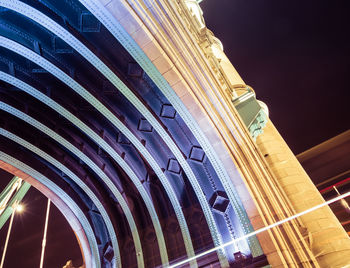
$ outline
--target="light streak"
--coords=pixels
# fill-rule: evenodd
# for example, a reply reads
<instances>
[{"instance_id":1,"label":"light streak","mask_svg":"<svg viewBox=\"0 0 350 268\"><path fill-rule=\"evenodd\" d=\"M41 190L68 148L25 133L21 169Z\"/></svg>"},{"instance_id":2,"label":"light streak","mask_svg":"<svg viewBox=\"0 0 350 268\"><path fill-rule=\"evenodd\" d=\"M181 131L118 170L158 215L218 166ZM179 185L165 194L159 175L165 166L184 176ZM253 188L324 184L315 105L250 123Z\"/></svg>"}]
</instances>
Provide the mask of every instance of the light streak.
<instances>
[{"instance_id":1,"label":"light streak","mask_svg":"<svg viewBox=\"0 0 350 268\"><path fill-rule=\"evenodd\" d=\"M322 194L329 191L330 190L337 186L340 186L346 183L350 182L350 177L348 178L347 178L330 186L323 189L319 190L321 194Z\"/></svg>"},{"instance_id":2,"label":"light streak","mask_svg":"<svg viewBox=\"0 0 350 268\"><path fill-rule=\"evenodd\" d=\"M345 199L341 199L343 200L340 200L341 205L344 207L347 212L350 212L350 207L346 200ZM336 191L338 196L341 194L339 192L335 185L333 187L335 191Z\"/></svg>"},{"instance_id":3,"label":"light streak","mask_svg":"<svg viewBox=\"0 0 350 268\"><path fill-rule=\"evenodd\" d=\"M230 241L206 251L199 254L193 257L184 260L174 264L170 265L169 268L174 268L187 263L191 261L199 258L213 252L218 250L223 249L228 246L237 243L237 242L255 235L278 226L282 224L292 220L323 207L340 200L350 196L350 192L346 193L338 196L323 203L310 208L306 210L296 214L292 216L262 228L250 233L236 239Z\"/></svg>"}]
</instances>

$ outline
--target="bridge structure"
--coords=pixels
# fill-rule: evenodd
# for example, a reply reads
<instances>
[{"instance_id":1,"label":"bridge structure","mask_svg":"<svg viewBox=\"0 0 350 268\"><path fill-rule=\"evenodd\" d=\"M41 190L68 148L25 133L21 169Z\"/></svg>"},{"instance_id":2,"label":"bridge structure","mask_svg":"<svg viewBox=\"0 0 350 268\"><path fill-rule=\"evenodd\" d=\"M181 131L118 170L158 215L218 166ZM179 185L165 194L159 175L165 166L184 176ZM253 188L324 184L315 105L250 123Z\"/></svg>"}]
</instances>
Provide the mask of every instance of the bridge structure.
<instances>
[{"instance_id":1,"label":"bridge structure","mask_svg":"<svg viewBox=\"0 0 350 268\"><path fill-rule=\"evenodd\" d=\"M290 150L269 119L267 106L256 100L254 91L244 83L224 53L222 44L206 26L197 0L39 0L0 0L0 167L30 183L54 202L68 220L78 239L86 267L166 267L288 217L324 201ZM326 207L281 226L233 244L187 263L183 267L342 267L350 262L350 240L331 211Z\"/></svg>"}]
</instances>

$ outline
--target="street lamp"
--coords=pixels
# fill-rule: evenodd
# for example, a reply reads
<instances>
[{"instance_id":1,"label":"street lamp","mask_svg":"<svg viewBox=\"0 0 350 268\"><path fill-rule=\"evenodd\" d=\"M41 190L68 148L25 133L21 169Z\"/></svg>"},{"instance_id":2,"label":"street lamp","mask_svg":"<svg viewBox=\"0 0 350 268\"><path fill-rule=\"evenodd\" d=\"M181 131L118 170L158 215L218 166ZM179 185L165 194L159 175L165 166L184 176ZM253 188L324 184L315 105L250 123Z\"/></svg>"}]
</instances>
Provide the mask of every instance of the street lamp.
<instances>
[{"instance_id":1,"label":"street lamp","mask_svg":"<svg viewBox=\"0 0 350 268\"><path fill-rule=\"evenodd\" d=\"M22 204L17 204L16 208L16 212L22 213L21 212L23 211L24 207Z\"/></svg>"}]
</instances>

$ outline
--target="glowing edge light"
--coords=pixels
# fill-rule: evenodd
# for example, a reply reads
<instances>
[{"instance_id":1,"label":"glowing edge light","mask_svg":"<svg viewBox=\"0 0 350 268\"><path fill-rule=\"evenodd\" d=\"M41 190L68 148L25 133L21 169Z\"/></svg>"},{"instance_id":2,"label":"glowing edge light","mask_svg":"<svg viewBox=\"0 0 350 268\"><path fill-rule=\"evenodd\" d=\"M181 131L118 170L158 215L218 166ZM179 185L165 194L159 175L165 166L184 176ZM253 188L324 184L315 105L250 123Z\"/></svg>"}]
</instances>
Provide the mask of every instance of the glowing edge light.
<instances>
[{"instance_id":1,"label":"glowing edge light","mask_svg":"<svg viewBox=\"0 0 350 268\"><path fill-rule=\"evenodd\" d=\"M225 248L225 247L236 243L236 242L247 238L258 234L265 231L273 228L299 217L323 207L340 200L350 196L350 192L346 192L348 193L343 194L323 203L310 208L302 212L296 214L292 216L262 228L250 233L226 243L223 244L201 253L195 256L174 264L169 266L169 268L172 268L177 267L198 258L218 250L221 249Z\"/></svg>"}]
</instances>

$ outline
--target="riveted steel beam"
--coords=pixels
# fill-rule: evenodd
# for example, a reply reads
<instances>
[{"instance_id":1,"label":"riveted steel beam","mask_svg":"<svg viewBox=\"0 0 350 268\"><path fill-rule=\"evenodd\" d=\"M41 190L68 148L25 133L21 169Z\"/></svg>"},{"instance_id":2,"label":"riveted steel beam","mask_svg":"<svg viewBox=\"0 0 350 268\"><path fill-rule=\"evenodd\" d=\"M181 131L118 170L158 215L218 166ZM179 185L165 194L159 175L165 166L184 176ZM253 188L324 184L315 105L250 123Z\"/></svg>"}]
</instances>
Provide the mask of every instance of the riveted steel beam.
<instances>
[{"instance_id":1,"label":"riveted steel beam","mask_svg":"<svg viewBox=\"0 0 350 268\"><path fill-rule=\"evenodd\" d=\"M2 151L0 151L0 160L11 165L16 168L27 174L35 179L57 195L69 208L74 214L78 220L82 227L88 241L90 249L91 249L92 257L91 263L87 263L93 268L100 268L101 266L99 253L96 239L91 226L88 220L82 211L72 198L59 187L44 175L39 172L21 161L13 157Z\"/></svg>"},{"instance_id":2,"label":"riveted steel beam","mask_svg":"<svg viewBox=\"0 0 350 268\"><path fill-rule=\"evenodd\" d=\"M142 249L138 231L130 210L126 202L121 194L115 186L110 186L112 182L110 180L104 172L87 156L77 148L61 136L55 132L33 118L7 104L0 101L0 109L5 111L17 117L30 124L56 141L74 154L85 163L108 185L115 196L127 218L133 237L138 260L139 267L144 267ZM74 177L68 176L75 180L76 178L78 184L90 197L91 193L94 197L93 201L96 201L96 207L104 210L100 213L107 219L106 225L110 233L112 244L117 253L119 251L116 236L108 216L103 207L96 197L92 192L75 174ZM72 172L63 171L64 166L60 165L60 168L66 175L73 174ZM24 83L28 87L44 97L46 96L32 88L28 85ZM32 148L29 144L26 144L27 149ZM4 73L0 73L0 77L4 77ZM46 104L56 104L50 101ZM78 118L76 123L82 122ZM37 154L43 157L41 152ZM50 164L53 160L50 161L45 158ZM117 254L117 258L120 258L120 254ZM120 259L117 263L121 264Z\"/></svg>"},{"instance_id":3,"label":"riveted steel beam","mask_svg":"<svg viewBox=\"0 0 350 268\"><path fill-rule=\"evenodd\" d=\"M173 106L201 146L219 178L225 190L245 233L247 234L254 231L246 212L241 202L237 192L222 162L202 130L196 121L192 116L182 101L155 66L135 41L127 32L119 22L99 1L89 0L79 0L110 32L124 47L147 74L160 90L171 104ZM262 250L256 237L249 239L253 255L257 256L263 254ZM222 243L221 239L214 241L217 246ZM223 256L224 252L219 253ZM221 259L223 263L226 260Z\"/></svg>"},{"instance_id":4,"label":"riveted steel beam","mask_svg":"<svg viewBox=\"0 0 350 268\"><path fill-rule=\"evenodd\" d=\"M87 101L98 111L103 115L117 128L125 135L144 157L153 169L160 180L167 193L170 200L176 213L180 226L184 232L188 230L186 222L178 200L177 199L174 191L171 185L163 173L156 161L142 144L120 120L89 92L74 80L47 60L25 47L14 41L0 35L0 46L6 47L8 49L23 56L37 64L48 71L72 89ZM161 251L161 255L163 264L168 263L167 258L167 253L164 238L165 237L157 236ZM119 155L114 153L111 157L118 157L114 159L124 168L128 168L127 164L120 164L122 159ZM160 233L162 232L160 226L155 229ZM211 221L215 226L215 222L210 211L212 220ZM189 232L188 232L188 238L184 241L190 241ZM211 208L207 205L209 212ZM151 218L156 220L156 216ZM129 171L126 170L127 174ZM199 184L198 189L200 190ZM131 168L130 172L132 172Z\"/></svg>"},{"instance_id":5,"label":"riveted steel beam","mask_svg":"<svg viewBox=\"0 0 350 268\"><path fill-rule=\"evenodd\" d=\"M207 200L192 170L179 149L169 135L147 108L133 93L108 67L87 48L73 36L56 23L41 13L30 7L25 5L19 1L12 0L13 4L10 5L8 1L6 7L17 11L29 17L45 27L64 40L98 69L143 115L159 134L163 139L176 158L186 174L194 190L202 208L210 229L215 244L218 245L223 242L217 228L217 226ZM157 165L153 158L146 150L135 137L131 137L128 132L125 136L132 142L141 153L149 154L148 160L153 169ZM187 250L191 257L194 252L190 246L191 242L188 235L182 230ZM156 168L155 172L162 182L164 187L170 191L171 186L167 184L167 180L162 179L164 176L160 169ZM174 208L178 215L178 218L183 217L175 206ZM180 227L184 229L184 225L182 221L180 221ZM169 195L171 201L175 202Z\"/></svg>"},{"instance_id":6,"label":"riveted steel beam","mask_svg":"<svg viewBox=\"0 0 350 268\"><path fill-rule=\"evenodd\" d=\"M114 73L110 68L101 61L98 57L76 38L62 27L44 14L33 8L19 1L15 0L6 1L0 0L0 5L15 11L23 15L28 17L41 25L62 39L79 53L107 78L144 116L156 130L164 140L179 161L180 165L184 165L187 167L184 170L190 179L191 183L195 190L199 195L200 202L207 211L207 213L211 213L209 206L205 205L206 201L203 193L192 171L180 151L167 133L147 108L135 95ZM98 109L97 109L108 118L126 136L145 157L159 178L165 189L170 199L178 219L185 244L186 250L189 257L194 255L194 250L186 222L179 203L170 184L154 159L151 155L131 132L126 130L124 126L121 126L120 122L115 122L111 116ZM213 217L208 220L209 226L213 225L212 229L216 229ZM100 102L98 105L101 106Z\"/></svg>"}]
</instances>

